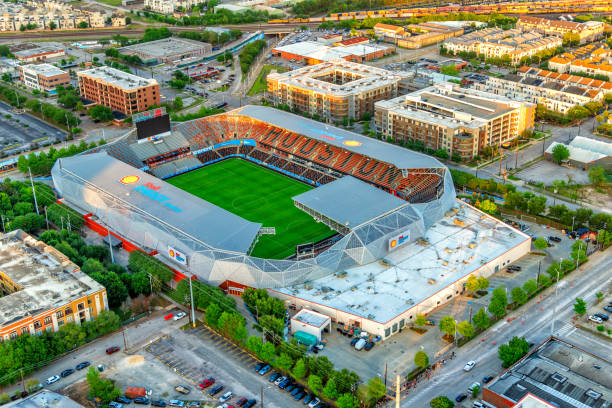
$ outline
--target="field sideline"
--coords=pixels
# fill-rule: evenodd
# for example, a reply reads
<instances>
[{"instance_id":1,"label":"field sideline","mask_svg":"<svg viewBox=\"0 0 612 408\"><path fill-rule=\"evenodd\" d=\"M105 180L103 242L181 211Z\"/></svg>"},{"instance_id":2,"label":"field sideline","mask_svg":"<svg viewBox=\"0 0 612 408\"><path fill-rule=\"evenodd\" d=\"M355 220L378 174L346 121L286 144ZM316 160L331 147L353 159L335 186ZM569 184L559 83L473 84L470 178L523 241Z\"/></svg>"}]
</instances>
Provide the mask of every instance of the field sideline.
<instances>
[{"instance_id":1,"label":"field sideline","mask_svg":"<svg viewBox=\"0 0 612 408\"><path fill-rule=\"evenodd\" d=\"M295 253L295 245L318 241L336 233L326 226L317 222L309 215L295 207L291 198L313 188L312 187L242 159L228 159L194 171L165 180L171 184L224 209L253 222L261 223L263 227L275 227L277 235L265 235L261 236L251 255L262 258L282 259Z\"/></svg>"}]
</instances>

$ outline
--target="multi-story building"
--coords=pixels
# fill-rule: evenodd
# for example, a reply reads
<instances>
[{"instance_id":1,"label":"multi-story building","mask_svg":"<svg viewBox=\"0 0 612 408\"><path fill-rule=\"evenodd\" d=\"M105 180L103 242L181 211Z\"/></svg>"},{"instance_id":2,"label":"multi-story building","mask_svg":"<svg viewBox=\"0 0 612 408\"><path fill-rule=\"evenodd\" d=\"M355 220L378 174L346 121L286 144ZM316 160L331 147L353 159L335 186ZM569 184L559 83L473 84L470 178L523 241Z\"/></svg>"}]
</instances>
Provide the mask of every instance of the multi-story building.
<instances>
[{"instance_id":1,"label":"multi-story building","mask_svg":"<svg viewBox=\"0 0 612 408\"><path fill-rule=\"evenodd\" d=\"M208 43L176 37L170 37L163 39L157 40L144 43L126 46L119 49L120 53L126 55L137 55L145 64L155 64L181 62L182 60L199 57L212 52L212 46Z\"/></svg>"},{"instance_id":2,"label":"multi-story building","mask_svg":"<svg viewBox=\"0 0 612 408\"><path fill-rule=\"evenodd\" d=\"M102 28L107 26L120 27L126 25L125 15L116 14L108 14L96 10L84 9L73 7L70 3L50 1L28 1L24 3L14 3L8 2L0 3L0 31L18 31L23 27L30 27L35 30L72 29L80 28L80 24L85 23L88 28ZM106 22L110 16L110 24Z\"/></svg>"},{"instance_id":3,"label":"multi-story building","mask_svg":"<svg viewBox=\"0 0 612 408\"><path fill-rule=\"evenodd\" d=\"M285 59L292 61L304 61L309 64L312 65L330 61L337 59L343 59L347 61L360 62L370 61L381 58L394 52L394 48L390 46L380 44L363 42L351 45L345 45L332 47L319 42L311 41L298 42L298 43L284 45L272 49L271 53Z\"/></svg>"},{"instance_id":4,"label":"multi-story building","mask_svg":"<svg viewBox=\"0 0 612 408\"><path fill-rule=\"evenodd\" d=\"M45 331L56 331L65 324L74 323L78 324L95 319L102 310L108 310L106 289L84 273L62 253L20 230L0 235L0 317L0 340L13 339L24 333L39 334Z\"/></svg>"},{"instance_id":5,"label":"multi-story building","mask_svg":"<svg viewBox=\"0 0 612 408\"><path fill-rule=\"evenodd\" d=\"M517 27L527 32L539 32L545 34L558 36L562 38L567 34L573 34L578 36L581 43L592 41L603 38L605 27L604 22L594 21L589 21L584 23L580 23L558 20L552 20L540 17L526 16L522 15L517 22Z\"/></svg>"},{"instance_id":6,"label":"multi-story building","mask_svg":"<svg viewBox=\"0 0 612 408\"><path fill-rule=\"evenodd\" d=\"M612 52L605 42L600 44L589 44L572 51L564 53L562 55L551 58L548 63L549 68L560 73L574 73L578 72L590 75L603 75L608 77L612 76L612 66L611 62Z\"/></svg>"},{"instance_id":7,"label":"multi-story building","mask_svg":"<svg viewBox=\"0 0 612 408\"><path fill-rule=\"evenodd\" d=\"M19 68L20 78L23 84L30 89L34 89L51 94L55 94L57 85L65 86L63 87L70 85L70 77L68 73L50 64L45 63L36 65L32 64L21 66Z\"/></svg>"},{"instance_id":8,"label":"multi-story building","mask_svg":"<svg viewBox=\"0 0 612 408\"><path fill-rule=\"evenodd\" d=\"M144 3L146 9L160 13L165 14L171 14L178 10L182 8L186 10L200 3L200 1L196 0L145 0Z\"/></svg>"},{"instance_id":9,"label":"multi-story building","mask_svg":"<svg viewBox=\"0 0 612 408\"><path fill-rule=\"evenodd\" d=\"M375 102L396 97L398 92L398 85L402 77L390 71L374 67L346 61L341 59L305 67L290 72L269 74L267 78L268 90L271 100L276 104L285 104L294 109L316 115L323 119L334 121L341 121L345 118L359 119L366 113L373 114Z\"/></svg>"},{"instance_id":10,"label":"multi-story building","mask_svg":"<svg viewBox=\"0 0 612 408\"><path fill-rule=\"evenodd\" d=\"M106 106L115 111L121 112L127 115L146 110L150 105L160 105L160 97L159 86L156 80L151 78L147 79L112 68L103 66L84 71L78 72L79 85L81 96L98 104Z\"/></svg>"},{"instance_id":11,"label":"multi-story building","mask_svg":"<svg viewBox=\"0 0 612 408\"><path fill-rule=\"evenodd\" d=\"M395 39L397 38L401 38L405 36L405 30L403 27L381 23L377 23L373 28L374 32L377 36Z\"/></svg>"},{"instance_id":12,"label":"multi-story building","mask_svg":"<svg viewBox=\"0 0 612 408\"><path fill-rule=\"evenodd\" d=\"M433 44L438 43L451 38L463 35L464 33L464 28L460 26L453 26L428 22L423 23L409 25L408 30L413 34L402 38L397 41L397 46L412 49L416 49Z\"/></svg>"},{"instance_id":13,"label":"multi-story building","mask_svg":"<svg viewBox=\"0 0 612 408\"><path fill-rule=\"evenodd\" d=\"M455 84L442 82L427 88L389 100L380 101L375 104L375 119L377 131L381 132L384 137L392 138L397 141L419 141L427 148L435 150L444 149L451 155L456 153L463 159L470 159L479 154L485 146L497 147L520 136L523 131L534 126L535 104L522 102L475 90L462 88Z\"/></svg>"},{"instance_id":14,"label":"multi-story building","mask_svg":"<svg viewBox=\"0 0 612 408\"><path fill-rule=\"evenodd\" d=\"M9 46L9 49L18 61L25 62L31 62L44 61L48 59L64 56L65 54L65 47L63 44L55 42L46 42L40 44L28 43L14 44Z\"/></svg>"},{"instance_id":15,"label":"multi-story building","mask_svg":"<svg viewBox=\"0 0 612 408\"><path fill-rule=\"evenodd\" d=\"M479 55L483 55L487 58L501 58L507 56L514 65L519 64L521 60L526 57L531 57L543 51L554 49L561 47L563 42L562 38L555 36L548 36L535 32L524 32L519 29L504 30L500 28L494 27L468 33L462 36L448 39L444 42L444 46L447 50L457 54L461 52L474 52Z\"/></svg>"}]
</instances>

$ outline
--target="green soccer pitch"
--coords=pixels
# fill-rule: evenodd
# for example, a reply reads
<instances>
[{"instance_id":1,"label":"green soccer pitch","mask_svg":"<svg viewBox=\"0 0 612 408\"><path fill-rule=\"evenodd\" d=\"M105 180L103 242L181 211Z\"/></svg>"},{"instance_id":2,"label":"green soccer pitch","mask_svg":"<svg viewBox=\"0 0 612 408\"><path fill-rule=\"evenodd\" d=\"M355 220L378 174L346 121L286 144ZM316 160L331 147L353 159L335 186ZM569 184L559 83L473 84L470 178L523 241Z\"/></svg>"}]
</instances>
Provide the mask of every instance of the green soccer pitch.
<instances>
[{"instance_id":1,"label":"green soccer pitch","mask_svg":"<svg viewBox=\"0 0 612 408\"><path fill-rule=\"evenodd\" d=\"M318 223L309 215L295 207L291 198L313 188L312 187L247 161L239 159L228 159L191 172L173 177L164 181L252 222L261 223L263 227L275 227L276 235L262 235L250 255L262 258L282 259L295 253L295 246L303 243L316 242L327 237L332 236L335 232L325 225Z\"/></svg>"}]
</instances>

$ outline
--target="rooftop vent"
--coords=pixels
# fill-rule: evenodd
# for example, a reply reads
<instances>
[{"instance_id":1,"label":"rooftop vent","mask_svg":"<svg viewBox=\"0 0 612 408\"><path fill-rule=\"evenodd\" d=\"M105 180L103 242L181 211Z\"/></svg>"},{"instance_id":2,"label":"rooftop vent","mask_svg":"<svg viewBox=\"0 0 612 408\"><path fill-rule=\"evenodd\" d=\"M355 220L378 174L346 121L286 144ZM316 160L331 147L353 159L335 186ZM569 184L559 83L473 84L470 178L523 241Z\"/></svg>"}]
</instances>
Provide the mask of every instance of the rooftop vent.
<instances>
[{"instance_id":1,"label":"rooftop vent","mask_svg":"<svg viewBox=\"0 0 612 408\"><path fill-rule=\"evenodd\" d=\"M595 391L591 389L590 389L585 392L585 394L588 396L596 400L600 398L602 395L602 394Z\"/></svg>"},{"instance_id":2,"label":"rooftop vent","mask_svg":"<svg viewBox=\"0 0 612 408\"><path fill-rule=\"evenodd\" d=\"M555 373L550 377L554 380L560 383L566 382L567 378L563 376L558 373Z\"/></svg>"}]
</instances>

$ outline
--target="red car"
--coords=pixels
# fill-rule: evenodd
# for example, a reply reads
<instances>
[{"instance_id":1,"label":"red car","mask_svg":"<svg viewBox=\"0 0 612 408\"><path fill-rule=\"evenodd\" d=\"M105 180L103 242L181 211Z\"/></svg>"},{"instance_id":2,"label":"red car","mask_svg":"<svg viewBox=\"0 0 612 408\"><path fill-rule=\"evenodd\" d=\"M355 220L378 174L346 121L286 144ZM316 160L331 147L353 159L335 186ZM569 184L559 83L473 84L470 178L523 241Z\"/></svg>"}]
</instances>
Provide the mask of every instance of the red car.
<instances>
[{"instance_id":1,"label":"red car","mask_svg":"<svg viewBox=\"0 0 612 408\"><path fill-rule=\"evenodd\" d=\"M247 402L248 400L246 398L242 398L235 404L238 405L240 407L244 406Z\"/></svg>"},{"instance_id":2,"label":"red car","mask_svg":"<svg viewBox=\"0 0 612 408\"><path fill-rule=\"evenodd\" d=\"M106 354L112 354L120 350L120 347L116 346L113 346L106 349Z\"/></svg>"},{"instance_id":3,"label":"red car","mask_svg":"<svg viewBox=\"0 0 612 408\"><path fill-rule=\"evenodd\" d=\"M172 313L167 315L163 318L166 320L169 320L173 318L173 314Z\"/></svg>"},{"instance_id":4,"label":"red car","mask_svg":"<svg viewBox=\"0 0 612 408\"><path fill-rule=\"evenodd\" d=\"M214 384L215 383L215 379L213 377L209 377L209 378L204 380L203 382L199 384L199 387L200 389L204 389Z\"/></svg>"}]
</instances>

